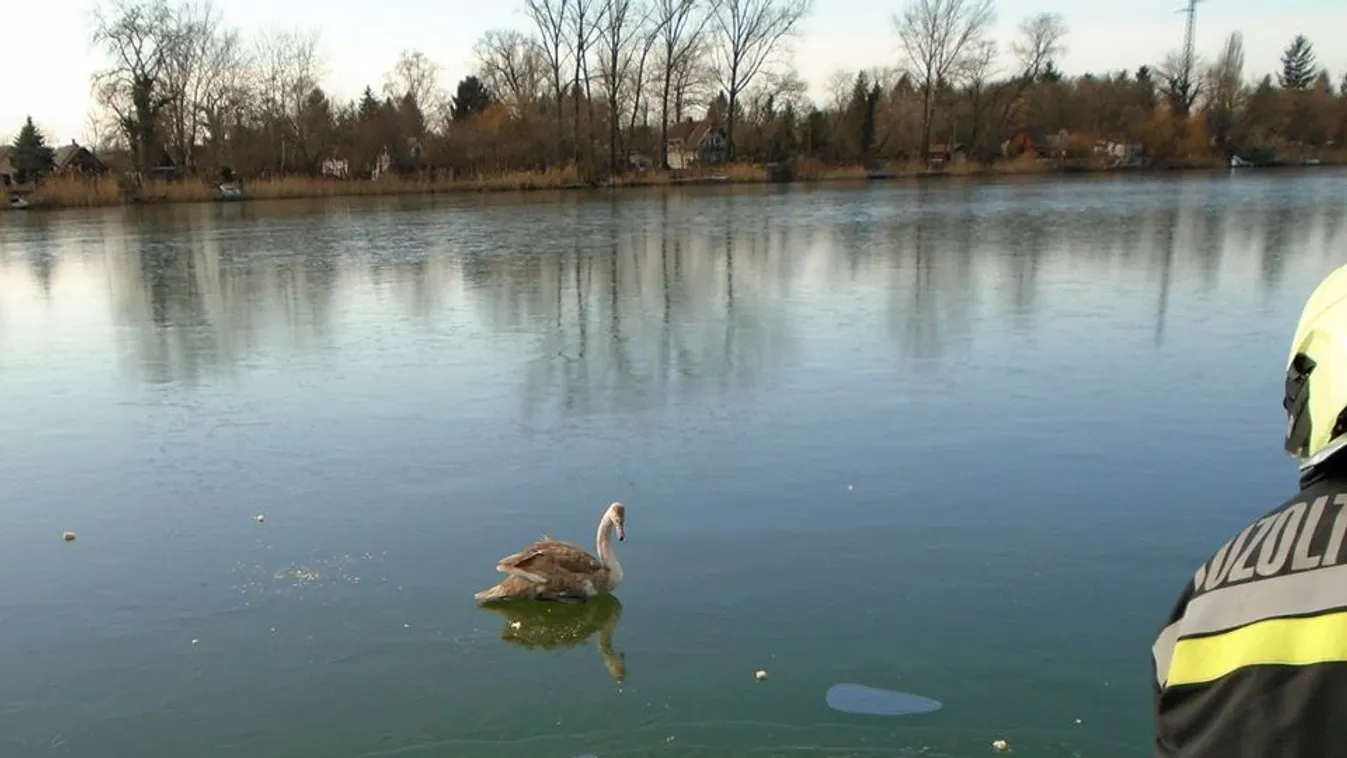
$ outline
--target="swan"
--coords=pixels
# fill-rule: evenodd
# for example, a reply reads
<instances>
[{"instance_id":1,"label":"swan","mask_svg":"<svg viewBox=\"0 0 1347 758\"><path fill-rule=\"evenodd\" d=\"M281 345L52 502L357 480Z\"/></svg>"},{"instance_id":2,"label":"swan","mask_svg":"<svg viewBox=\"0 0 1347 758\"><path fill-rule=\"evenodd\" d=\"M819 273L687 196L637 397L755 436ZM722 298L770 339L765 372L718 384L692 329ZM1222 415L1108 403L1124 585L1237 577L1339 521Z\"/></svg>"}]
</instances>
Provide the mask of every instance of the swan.
<instances>
[{"instance_id":1,"label":"swan","mask_svg":"<svg viewBox=\"0 0 1347 758\"><path fill-rule=\"evenodd\" d=\"M480 603L510 599L531 599L581 603L593 597L612 593L623 579L623 571L611 544L612 533L616 532L619 541L625 541L625 506L620 502L612 502L599 521L596 537L597 558L575 545L545 536L525 549L500 560L495 569L510 576L494 586L475 593L474 599Z\"/></svg>"}]
</instances>

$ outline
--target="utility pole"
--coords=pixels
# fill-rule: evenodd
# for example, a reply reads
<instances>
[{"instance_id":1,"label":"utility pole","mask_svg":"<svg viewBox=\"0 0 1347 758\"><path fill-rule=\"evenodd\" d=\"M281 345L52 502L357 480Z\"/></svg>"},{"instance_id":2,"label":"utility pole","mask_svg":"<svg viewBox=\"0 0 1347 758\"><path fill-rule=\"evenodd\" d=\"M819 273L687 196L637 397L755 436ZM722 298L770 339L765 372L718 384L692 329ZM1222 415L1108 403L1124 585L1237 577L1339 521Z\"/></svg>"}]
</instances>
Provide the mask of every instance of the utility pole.
<instances>
[{"instance_id":1,"label":"utility pole","mask_svg":"<svg viewBox=\"0 0 1347 758\"><path fill-rule=\"evenodd\" d=\"M1187 15L1184 42L1181 54L1180 70L1171 82L1174 97L1182 115L1187 115L1188 108L1193 98L1195 85L1194 74L1195 55L1194 50L1194 34L1196 7L1201 0L1188 0L1186 7L1179 9L1175 12Z\"/></svg>"},{"instance_id":2,"label":"utility pole","mask_svg":"<svg viewBox=\"0 0 1347 758\"><path fill-rule=\"evenodd\" d=\"M1187 16L1182 56L1183 64L1183 78L1186 83L1191 84L1194 61L1194 34L1196 7L1201 0L1188 0L1187 6L1177 11Z\"/></svg>"}]
</instances>

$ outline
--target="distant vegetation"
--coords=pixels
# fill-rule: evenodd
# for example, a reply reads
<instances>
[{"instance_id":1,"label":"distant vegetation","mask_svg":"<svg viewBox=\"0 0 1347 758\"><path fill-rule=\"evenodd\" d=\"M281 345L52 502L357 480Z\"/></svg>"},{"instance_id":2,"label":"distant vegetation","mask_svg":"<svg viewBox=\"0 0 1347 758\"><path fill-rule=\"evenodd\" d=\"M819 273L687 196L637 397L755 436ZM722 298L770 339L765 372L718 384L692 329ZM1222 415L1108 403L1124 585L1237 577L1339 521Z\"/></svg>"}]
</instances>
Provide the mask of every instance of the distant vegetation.
<instances>
[{"instance_id":1,"label":"distant vegetation","mask_svg":"<svg viewBox=\"0 0 1347 758\"><path fill-rule=\"evenodd\" d=\"M97 155L117 172L118 180L48 179L37 193L70 204L114 202L131 190L169 197L208 197L219 180L244 179L250 195L286 196L445 188L669 181L669 168L748 179L861 176L878 171L1038 170L1067 167L1213 165L1233 156L1339 159L1347 134L1347 79L1321 67L1306 36L1290 41L1274 75L1248 81L1241 35L1234 31L1211 61L1177 52L1131 71L1066 74L1054 63L1066 49L1069 30L1060 15L1044 13L1026 19L1009 45L989 39L996 12L991 0L911 0L892 20L901 57L890 66L833 75L826 103L811 103L788 57L800 21L811 11L811 0L525 0L527 28L488 30L475 46L476 72L445 92L428 53L404 50L379 90L370 85L355 102L334 102L322 87L318 32L281 30L246 39L209 5L153 0L119 0L95 13L94 37L110 64L95 76ZM14 145L26 157L24 178L44 173L33 150L46 147L39 133L26 127ZM380 179L382 188L357 187L356 179Z\"/></svg>"}]
</instances>

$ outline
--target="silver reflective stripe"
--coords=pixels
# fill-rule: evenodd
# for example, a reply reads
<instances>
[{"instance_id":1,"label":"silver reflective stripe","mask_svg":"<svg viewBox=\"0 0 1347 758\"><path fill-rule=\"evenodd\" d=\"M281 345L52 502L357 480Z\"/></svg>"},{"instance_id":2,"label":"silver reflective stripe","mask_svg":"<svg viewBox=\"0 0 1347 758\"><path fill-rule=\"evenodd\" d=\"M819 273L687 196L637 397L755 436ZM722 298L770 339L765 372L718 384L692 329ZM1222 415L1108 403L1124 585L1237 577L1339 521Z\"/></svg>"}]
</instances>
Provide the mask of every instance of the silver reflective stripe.
<instances>
[{"instance_id":1,"label":"silver reflective stripe","mask_svg":"<svg viewBox=\"0 0 1347 758\"><path fill-rule=\"evenodd\" d=\"M1182 618L1165 628L1158 637L1153 647L1159 684L1164 685L1174 649L1180 637L1217 633L1271 618L1299 615L1308 615L1347 606L1347 565L1305 571L1293 574L1225 587L1199 596L1189 603Z\"/></svg>"},{"instance_id":2,"label":"silver reflective stripe","mask_svg":"<svg viewBox=\"0 0 1347 758\"><path fill-rule=\"evenodd\" d=\"M1156 667L1156 676L1158 684L1162 687L1166 682L1173 652L1178 640L1185 619L1180 619L1162 630L1153 646L1152 651Z\"/></svg>"}]
</instances>

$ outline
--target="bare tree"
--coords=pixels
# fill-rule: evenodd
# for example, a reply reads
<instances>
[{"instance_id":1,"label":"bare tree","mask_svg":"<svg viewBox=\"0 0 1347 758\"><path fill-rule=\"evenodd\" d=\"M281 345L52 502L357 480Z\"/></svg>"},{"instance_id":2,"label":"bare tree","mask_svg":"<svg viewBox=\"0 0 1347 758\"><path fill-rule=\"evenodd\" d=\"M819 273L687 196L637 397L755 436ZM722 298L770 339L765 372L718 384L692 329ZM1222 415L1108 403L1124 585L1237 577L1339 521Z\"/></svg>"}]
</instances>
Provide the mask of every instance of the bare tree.
<instances>
[{"instance_id":1,"label":"bare tree","mask_svg":"<svg viewBox=\"0 0 1347 758\"><path fill-rule=\"evenodd\" d=\"M539 99L546 75L547 64L536 42L517 30L505 29L501 30L488 30L476 43L474 50L479 77L494 96L514 108L517 113L522 112L525 107Z\"/></svg>"},{"instance_id":2,"label":"bare tree","mask_svg":"<svg viewBox=\"0 0 1347 758\"><path fill-rule=\"evenodd\" d=\"M671 90L672 123L683 120L688 111L699 106L706 106L710 102L716 82L715 68L709 54L712 41L709 34L704 34L696 38L687 56L675 63L674 74Z\"/></svg>"},{"instance_id":3,"label":"bare tree","mask_svg":"<svg viewBox=\"0 0 1347 758\"><path fill-rule=\"evenodd\" d=\"M965 62L960 76L967 82L970 99L972 122L972 128L968 143L976 150L984 136L982 128L987 107L985 95L988 81L995 75L998 47L994 40L979 40L971 48Z\"/></svg>"},{"instance_id":4,"label":"bare tree","mask_svg":"<svg viewBox=\"0 0 1347 758\"><path fill-rule=\"evenodd\" d=\"M1032 82L1040 73L1045 65L1065 51L1065 47L1062 41L1067 32L1067 28L1060 14L1044 12L1025 19L1019 26L1020 37L1011 44L1011 49L1019 66L1019 80Z\"/></svg>"},{"instance_id":5,"label":"bare tree","mask_svg":"<svg viewBox=\"0 0 1347 758\"><path fill-rule=\"evenodd\" d=\"M1019 26L1019 37L1011 43L1011 50L1016 61L1018 72L1008 87L1004 89L1005 99L1001 110L1000 127L1004 130L1023 94L1036 80L1048 64L1067 49L1062 41L1067 33L1067 28L1060 14L1044 12L1024 19Z\"/></svg>"},{"instance_id":6,"label":"bare tree","mask_svg":"<svg viewBox=\"0 0 1347 758\"><path fill-rule=\"evenodd\" d=\"M661 87L660 115L661 121L661 138L660 159L662 168L668 169L668 135L670 103L674 81L678 72L684 68L698 47L703 30L710 18L709 4L700 0L656 0L654 11L654 22L658 28L662 56L660 81Z\"/></svg>"},{"instance_id":7,"label":"bare tree","mask_svg":"<svg viewBox=\"0 0 1347 758\"><path fill-rule=\"evenodd\" d=\"M641 51L639 46L644 36L647 40L650 35L642 35L642 27L647 22L649 9L637 0L604 0L597 22L598 35L601 48L599 75L607 100L609 119L609 170L616 173L618 169L619 138L621 131L619 100L633 84L631 72Z\"/></svg>"},{"instance_id":8,"label":"bare tree","mask_svg":"<svg viewBox=\"0 0 1347 758\"><path fill-rule=\"evenodd\" d=\"M237 32L227 32L221 28L221 16L210 0L198 3L185 2L175 9L180 40L167 60L165 75L166 88L173 96L173 102L166 107L173 156L178 166L191 173L196 169L194 148L204 128L203 102L212 88L216 87L229 62L218 54L223 39L232 36L236 39Z\"/></svg>"},{"instance_id":9,"label":"bare tree","mask_svg":"<svg viewBox=\"0 0 1347 758\"><path fill-rule=\"evenodd\" d=\"M145 172L156 162L163 145L159 127L161 113L179 96L167 86L166 75L172 58L182 41L177 16L165 0L114 0L109 7L94 9L94 43L102 47L111 59L111 66L93 76L96 100L113 113L132 150L138 170Z\"/></svg>"},{"instance_id":10,"label":"bare tree","mask_svg":"<svg viewBox=\"0 0 1347 758\"><path fill-rule=\"evenodd\" d=\"M260 104L269 118L282 131L274 135L281 147L280 168L283 172L289 166L292 154L296 149L302 158L311 158L309 141L301 117L310 94L319 84L321 65L318 49L318 32L295 30L265 33L257 41L257 87Z\"/></svg>"},{"instance_id":11,"label":"bare tree","mask_svg":"<svg viewBox=\"0 0 1347 758\"><path fill-rule=\"evenodd\" d=\"M647 14L637 33L635 41L638 47L634 71L629 74L630 85L632 96L628 134L632 134L635 129L638 116L645 112L648 124L649 112L648 98L644 97L648 87L650 70L647 65L650 54L659 40L660 28L657 20L651 15ZM630 140L628 140L627 153L630 154Z\"/></svg>"},{"instance_id":12,"label":"bare tree","mask_svg":"<svg viewBox=\"0 0 1347 758\"><path fill-rule=\"evenodd\" d=\"M253 63L237 29L212 36L203 64L199 85L194 95L204 139L217 165L221 162L231 133L236 131L254 103L251 99Z\"/></svg>"},{"instance_id":13,"label":"bare tree","mask_svg":"<svg viewBox=\"0 0 1347 758\"><path fill-rule=\"evenodd\" d=\"M596 18L601 9L595 7L598 0L570 0L571 12L568 16L570 55L574 70L572 85L574 113L573 121L575 134L574 157L578 163L591 152L594 140L593 108L590 85L589 58L590 49L597 39L599 30ZM588 141L583 152L580 130L581 92L587 107L587 119Z\"/></svg>"},{"instance_id":14,"label":"bare tree","mask_svg":"<svg viewBox=\"0 0 1347 758\"><path fill-rule=\"evenodd\" d=\"M1243 78L1245 58L1242 34L1237 31L1229 35L1218 59L1205 73L1208 102L1207 111L1214 135L1221 146L1226 146L1235 125L1236 114L1242 111L1246 99Z\"/></svg>"},{"instance_id":15,"label":"bare tree","mask_svg":"<svg viewBox=\"0 0 1347 758\"><path fill-rule=\"evenodd\" d=\"M385 76L384 93L395 100L410 95L422 112L444 115L445 99L439 84L440 66L419 50L402 50L392 70Z\"/></svg>"},{"instance_id":16,"label":"bare tree","mask_svg":"<svg viewBox=\"0 0 1347 758\"><path fill-rule=\"evenodd\" d=\"M824 90L829 97L824 106L831 110L839 113L845 110L851 101L857 75L840 67L829 74L825 81Z\"/></svg>"},{"instance_id":17,"label":"bare tree","mask_svg":"<svg viewBox=\"0 0 1347 758\"><path fill-rule=\"evenodd\" d=\"M798 22L811 10L812 0L721 0L712 12L717 41L712 50L717 81L725 91L728 102L726 134L730 159L735 155L734 131L740 94L749 87L774 54L780 52L783 41L795 32Z\"/></svg>"},{"instance_id":18,"label":"bare tree","mask_svg":"<svg viewBox=\"0 0 1347 758\"><path fill-rule=\"evenodd\" d=\"M1202 91L1202 83L1194 74L1200 67L1198 56L1194 55L1191 59L1178 51L1170 51L1155 68L1162 82L1161 89L1174 112L1186 117Z\"/></svg>"},{"instance_id":19,"label":"bare tree","mask_svg":"<svg viewBox=\"0 0 1347 758\"><path fill-rule=\"evenodd\" d=\"M566 61L565 47L566 23L570 7L570 0L525 0L525 12L533 23L539 35L537 43L551 75L556 107L555 157L559 160L562 153L564 126L563 104L564 100L561 75L562 68Z\"/></svg>"},{"instance_id":20,"label":"bare tree","mask_svg":"<svg viewBox=\"0 0 1347 758\"><path fill-rule=\"evenodd\" d=\"M923 97L922 156L929 154L936 89L966 68L968 59L988 31L995 18L992 0L909 0L902 13L894 19L910 71L922 90Z\"/></svg>"}]
</instances>

